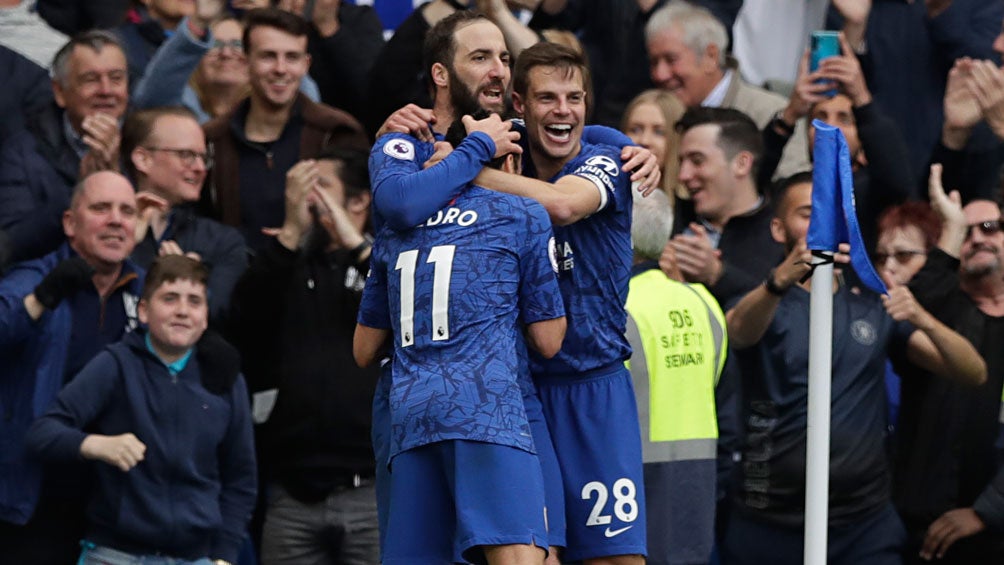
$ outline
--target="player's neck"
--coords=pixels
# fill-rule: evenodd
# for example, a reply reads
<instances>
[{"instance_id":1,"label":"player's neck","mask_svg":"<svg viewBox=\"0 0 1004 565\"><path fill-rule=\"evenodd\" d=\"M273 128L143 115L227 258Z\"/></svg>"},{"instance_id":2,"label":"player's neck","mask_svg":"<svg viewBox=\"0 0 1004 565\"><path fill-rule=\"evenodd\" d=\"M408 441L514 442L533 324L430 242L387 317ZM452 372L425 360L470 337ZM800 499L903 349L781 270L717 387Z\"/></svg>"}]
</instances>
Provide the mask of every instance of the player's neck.
<instances>
[{"instance_id":1,"label":"player's neck","mask_svg":"<svg viewBox=\"0 0 1004 565\"><path fill-rule=\"evenodd\" d=\"M542 151L532 148L530 150L531 158L533 162L538 180L548 181L560 172L561 170L568 162L579 154L581 150L581 143L569 155L563 158L555 158L548 155Z\"/></svg>"},{"instance_id":2,"label":"player's neck","mask_svg":"<svg viewBox=\"0 0 1004 565\"><path fill-rule=\"evenodd\" d=\"M435 123L431 125L434 132L445 136L450 126L456 118L456 114L455 110L449 102L441 99L444 96L437 96L433 109L433 114L435 118Z\"/></svg>"}]
</instances>

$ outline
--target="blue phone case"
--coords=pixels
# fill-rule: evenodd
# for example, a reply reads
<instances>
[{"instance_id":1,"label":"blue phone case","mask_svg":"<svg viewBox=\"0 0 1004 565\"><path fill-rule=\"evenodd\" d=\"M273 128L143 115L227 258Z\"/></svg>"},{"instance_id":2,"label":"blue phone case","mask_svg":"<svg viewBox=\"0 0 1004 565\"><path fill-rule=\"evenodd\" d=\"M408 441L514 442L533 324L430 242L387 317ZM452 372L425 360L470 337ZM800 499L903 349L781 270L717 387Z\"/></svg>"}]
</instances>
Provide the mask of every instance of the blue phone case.
<instances>
[{"instance_id":1,"label":"blue phone case","mask_svg":"<svg viewBox=\"0 0 1004 565\"><path fill-rule=\"evenodd\" d=\"M841 54L841 50L839 42L838 32L834 31L813 31L810 38L810 64L809 71L813 72L818 69L821 61L828 57L837 56ZM826 92L825 95L831 97L837 94L837 90L835 88Z\"/></svg>"}]
</instances>

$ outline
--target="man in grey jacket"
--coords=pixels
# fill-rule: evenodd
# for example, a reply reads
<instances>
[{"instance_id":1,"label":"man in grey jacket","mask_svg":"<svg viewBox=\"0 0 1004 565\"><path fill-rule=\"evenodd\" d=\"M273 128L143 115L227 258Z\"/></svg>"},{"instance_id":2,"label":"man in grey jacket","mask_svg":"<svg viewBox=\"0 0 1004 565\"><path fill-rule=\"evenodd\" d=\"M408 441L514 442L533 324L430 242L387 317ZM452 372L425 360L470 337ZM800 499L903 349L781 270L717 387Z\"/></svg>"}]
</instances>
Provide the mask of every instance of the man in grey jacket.
<instances>
[{"instance_id":1,"label":"man in grey jacket","mask_svg":"<svg viewBox=\"0 0 1004 565\"><path fill-rule=\"evenodd\" d=\"M723 24L709 11L682 1L674 0L652 14L645 30L652 82L658 87L672 92L689 108L704 106L732 108L749 115L762 131L787 105L783 97L746 83L740 75L737 62L726 54L728 43L728 34ZM804 136L804 128L795 127L795 141L786 147L775 178L786 177L810 168Z\"/></svg>"}]
</instances>

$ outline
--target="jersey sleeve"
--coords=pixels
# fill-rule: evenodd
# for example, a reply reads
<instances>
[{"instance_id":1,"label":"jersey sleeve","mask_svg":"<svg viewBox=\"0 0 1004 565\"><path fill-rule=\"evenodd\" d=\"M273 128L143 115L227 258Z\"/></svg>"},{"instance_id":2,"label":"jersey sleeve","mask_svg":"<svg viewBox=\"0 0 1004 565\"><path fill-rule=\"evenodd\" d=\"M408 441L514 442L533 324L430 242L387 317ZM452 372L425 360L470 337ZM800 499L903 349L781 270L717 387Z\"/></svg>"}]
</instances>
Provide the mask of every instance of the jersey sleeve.
<instances>
[{"instance_id":1,"label":"jersey sleeve","mask_svg":"<svg viewBox=\"0 0 1004 565\"><path fill-rule=\"evenodd\" d=\"M600 204L596 212L609 208L616 210L628 209L631 205L630 184L629 175L620 170L620 158L615 148L611 146L604 146L595 150L572 170L570 174L581 177L591 182L600 193Z\"/></svg>"},{"instance_id":2,"label":"jersey sleeve","mask_svg":"<svg viewBox=\"0 0 1004 565\"><path fill-rule=\"evenodd\" d=\"M426 170L421 167L431 154L431 145L422 143L407 135L394 133L382 136L373 147L369 161L374 208L378 217L394 230L404 230L412 228L430 217L462 192L492 158L495 151L495 144L489 136L481 132L474 132L466 137L454 151L440 162Z\"/></svg>"},{"instance_id":3,"label":"jersey sleeve","mask_svg":"<svg viewBox=\"0 0 1004 565\"><path fill-rule=\"evenodd\" d=\"M553 248L555 244L550 221L546 211L540 204L527 200L526 239L520 254L520 270L519 301L521 321L526 324L557 318L566 315L556 275L557 265Z\"/></svg>"},{"instance_id":4,"label":"jersey sleeve","mask_svg":"<svg viewBox=\"0 0 1004 565\"><path fill-rule=\"evenodd\" d=\"M588 125L583 128L582 139L591 144L602 144L609 145L620 148L636 145L628 136L616 129L600 125Z\"/></svg>"},{"instance_id":5,"label":"jersey sleeve","mask_svg":"<svg viewBox=\"0 0 1004 565\"><path fill-rule=\"evenodd\" d=\"M368 327L387 330L391 329L386 266L387 262L384 253L385 245L382 237L378 237L371 252L370 270L366 280L357 318L359 324Z\"/></svg>"},{"instance_id":6,"label":"jersey sleeve","mask_svg":"<svg viewBox=\"0 0 1004 565\"><path fill-rule=\"evenodd\" d=\"M60 392L55 403L31 425L25 439L26 447L42 460L54 462L74 461L80 458L80 445L89 433L83 431L106 409L116 389L121 386L119 364L110 352L106 350L96 355Z\"/></svg>"}]
</instances>

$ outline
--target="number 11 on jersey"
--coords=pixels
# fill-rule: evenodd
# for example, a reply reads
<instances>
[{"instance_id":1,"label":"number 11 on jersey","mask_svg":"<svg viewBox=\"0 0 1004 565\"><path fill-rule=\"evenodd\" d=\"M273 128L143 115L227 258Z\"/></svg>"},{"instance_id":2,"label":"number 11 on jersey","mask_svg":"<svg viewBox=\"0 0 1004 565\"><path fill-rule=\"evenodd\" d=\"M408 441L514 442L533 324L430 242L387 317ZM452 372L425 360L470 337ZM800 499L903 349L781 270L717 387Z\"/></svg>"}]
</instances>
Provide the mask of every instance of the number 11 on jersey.
<instances>
[{"instance_id":1,"label":"number 11 on jersey","mask_svg":"<svg viewBox=\"0 0 1004 565\"><path fill-rule=\"evenodd\" d=\"M432 341L443 341L449 339L449 293L455 249L454 245L434 246L429 252L426 263L434 264L432 299ZM395 269L401 272L400 289L400 311L401 347L414 345L415 290L415 277L420 251L416 249L402 252L398 256Z\"/></svg>"}]
</instances>

